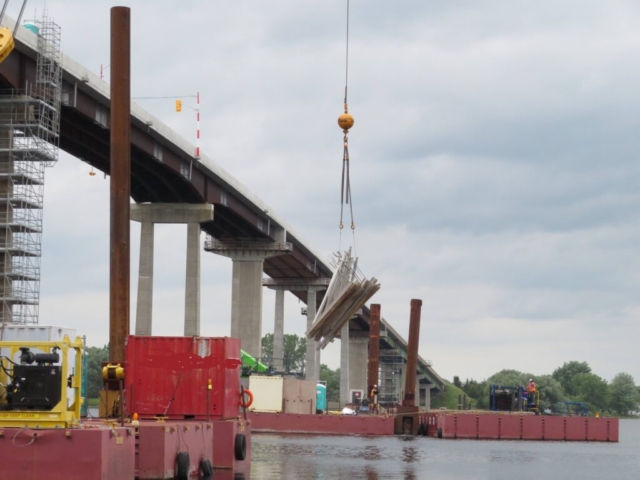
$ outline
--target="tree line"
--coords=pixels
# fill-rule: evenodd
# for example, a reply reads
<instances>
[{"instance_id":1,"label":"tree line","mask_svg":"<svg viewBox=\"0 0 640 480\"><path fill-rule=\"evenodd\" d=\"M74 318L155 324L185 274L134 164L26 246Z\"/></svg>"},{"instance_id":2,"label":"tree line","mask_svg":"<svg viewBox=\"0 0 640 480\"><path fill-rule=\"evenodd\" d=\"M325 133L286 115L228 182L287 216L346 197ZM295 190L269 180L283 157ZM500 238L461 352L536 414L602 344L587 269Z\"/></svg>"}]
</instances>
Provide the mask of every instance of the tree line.
<instances>
[{"instance_id":1,"label":"tree line","mask_svg":"<svg viewBox=\"0 0 640 480\"><path fill-rule=\"evenodd\" d=\"M609 382L592 372L591 368L587 362L570 361L555 369L551 375L535 375L515 370L503 370L482 381L471 379L462 382L458 376L454 377L453 383L464 391L470 398L475 399L477 409L489 408L489 387L494 384L506 386L526 386L530 379L534 379L537 388L540 393L540 404L543 409L551 409L558 402L574 401L587 402L592 412L611 413L626 415L640 410L640 387L636 385L634 379L630 374L622 372L618 374Z\"/></svg>"}]
</instances>

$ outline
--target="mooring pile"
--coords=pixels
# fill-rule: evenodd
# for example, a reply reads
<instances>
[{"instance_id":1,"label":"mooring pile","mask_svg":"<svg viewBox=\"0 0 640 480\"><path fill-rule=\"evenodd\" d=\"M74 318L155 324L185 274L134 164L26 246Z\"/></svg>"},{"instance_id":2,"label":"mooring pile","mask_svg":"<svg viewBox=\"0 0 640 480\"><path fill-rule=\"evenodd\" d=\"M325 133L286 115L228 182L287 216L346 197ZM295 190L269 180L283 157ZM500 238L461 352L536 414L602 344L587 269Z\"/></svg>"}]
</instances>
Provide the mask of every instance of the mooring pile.
<instances>
[{"instance_id":1,"label":"mooring pile","mask_svg":"<svg viewBox=\"0 0 640 480\"><path fill-rule=\"evenodd\" d=\"M317 349L323 348L334 339L343 326L350 320L381 287L376 278L366 279L357 268L357 259L351 255L351 248L343 255L338 254L334 262L335 271L322 302L318 310L315 321L310 329L306 334L308 338L312 338L318 342Z\"/></svg>"}]
</instances>

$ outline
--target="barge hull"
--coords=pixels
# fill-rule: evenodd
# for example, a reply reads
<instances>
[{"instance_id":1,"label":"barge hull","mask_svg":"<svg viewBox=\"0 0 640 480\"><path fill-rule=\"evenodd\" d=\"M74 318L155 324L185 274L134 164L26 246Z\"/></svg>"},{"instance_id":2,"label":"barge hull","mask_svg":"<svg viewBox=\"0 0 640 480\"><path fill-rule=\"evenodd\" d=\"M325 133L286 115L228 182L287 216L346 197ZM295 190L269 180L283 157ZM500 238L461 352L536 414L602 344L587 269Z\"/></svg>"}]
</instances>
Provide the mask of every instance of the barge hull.
<instances>
[{"instance_id":1,"label":"barge hull","mask_svg":"<svg viewBox=\"0 0 640 480\"><path fill-rule=\"evenodd\" d=\"M359 415L355 416L349 415L322 415L300 414L290 414L263 412L247 412L248 417L251 421L253 432L260 433L322 434L327 435L368 435L385 436L394 434L394 417L383 417Z\"/></svg>"},{"instance_id":2,"label":"barge hull","mask_svg":"<svg viewBox=\"0 0 640 480\"><path fill-rule=\"evenodd\" d=\"M135 475L135 434L131 428L45 429L5 428L0 433L0 478L5 479L36 480L82 480L91 479L100 480L133 479Z\"/></svg>"},{"instance_id":3,"label":"barge hull","mask_svg":"<svg viewBox=\"0 0 640 480\"><path fill-rule=\"evenodd\" d=\"M419 423L423 425L422 430L429 436L447 439L523 440L534 441L550 440L563 441L619 442L619 422L617 418L571 417L513 414L477 413L430 412L419 415Z\"/></svg>"}]
</instances>

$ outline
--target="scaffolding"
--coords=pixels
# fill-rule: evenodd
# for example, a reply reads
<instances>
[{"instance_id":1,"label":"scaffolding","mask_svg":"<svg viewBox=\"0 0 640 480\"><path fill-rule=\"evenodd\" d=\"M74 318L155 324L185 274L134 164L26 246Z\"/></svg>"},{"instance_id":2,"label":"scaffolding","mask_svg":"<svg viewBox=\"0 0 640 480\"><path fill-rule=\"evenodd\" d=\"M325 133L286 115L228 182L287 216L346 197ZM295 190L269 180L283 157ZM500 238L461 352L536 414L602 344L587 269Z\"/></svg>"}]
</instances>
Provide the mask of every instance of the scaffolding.
<instances>
[{"instance_id":1,"label":"scaffolding","mask_svg":"<svg viewBox=\"0 0 640 480\"><path fill-rule=\"evenodd\" d=\"M21 90L15 89L0 91L0 323L38 324L44 178L45 167L54 165L58 158L60 122L62 69L60 63L60 27L49 19L45 13L40 20L34 22L38 35L38 48L36 64L36 82Z\"/></svg>"},{"instance_id":2,"label":"scaffolding","mask_svg":"<svg viewBox=\"0 0 640 480\"><path fill-rule=\"evenodd\" d=\"M381 349L379 357L379 403L383 406L394 406L400 403L403 387L403 375L405 362L403 356L398 350L392 349Z\"/></svg>"}]
</instances>

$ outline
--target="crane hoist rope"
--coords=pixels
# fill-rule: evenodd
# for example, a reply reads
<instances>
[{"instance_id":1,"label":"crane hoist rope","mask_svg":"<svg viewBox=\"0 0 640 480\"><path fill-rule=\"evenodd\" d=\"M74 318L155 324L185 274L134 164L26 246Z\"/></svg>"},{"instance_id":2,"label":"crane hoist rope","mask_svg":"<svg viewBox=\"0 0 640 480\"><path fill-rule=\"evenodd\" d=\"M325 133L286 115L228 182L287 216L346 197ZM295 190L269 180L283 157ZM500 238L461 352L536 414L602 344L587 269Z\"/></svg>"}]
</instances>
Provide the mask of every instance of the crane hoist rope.
<instances>
[{"instance_id":1,"label":"crane hoist rope","mask_svg":"<svg viewBox=\"0 0 640 480\"><path fill-rule=\"evenodd\" d=\"M339 249L341 249L341 237L344 226L343 219L344 208L345 204L349 206L351 218L351 228L353 236L354 250L355 248L355 228L350 180L349 163L348 136L348 131L354 124L354 118L348 111L348 77L349 55L349 0L347 0L346 45L345 78L344 113L339 116L338 120L338 124L343 131L344 136L343 139L343 161L341 187L341 197L340 220L339 226L340 230L340 242Z\"/></svg>"}]
</instances>

